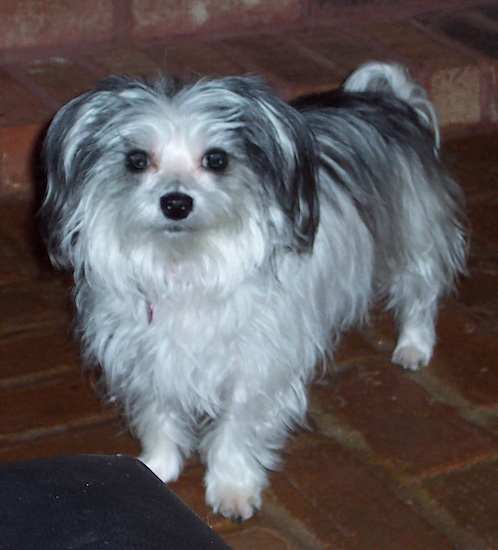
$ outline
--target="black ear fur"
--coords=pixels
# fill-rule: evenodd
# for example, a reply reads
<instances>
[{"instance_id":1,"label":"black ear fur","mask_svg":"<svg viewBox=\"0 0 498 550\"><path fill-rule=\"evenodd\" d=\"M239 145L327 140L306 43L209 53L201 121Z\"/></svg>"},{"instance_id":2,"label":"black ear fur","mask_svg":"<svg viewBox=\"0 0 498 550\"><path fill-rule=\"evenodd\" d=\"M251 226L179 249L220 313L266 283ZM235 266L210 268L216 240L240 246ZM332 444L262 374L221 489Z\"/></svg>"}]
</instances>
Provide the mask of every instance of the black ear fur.
<instances>
[{"instance_id":1,"label":"black ear fur","mask_svg":"<svg viewBox=\"0 0 498 550\"><path fill-rule=\"evenodd\" d=\"M62 245L65 235L63 229L70 214L73 210L78 199L78 193L73 181L74 175L73 171L65 169L65 159L66 139L78 118L81 107L94 92L88 92L70 102L58 112L49 126L44 142L42 151L46 174L46 185L45 196L40 210L41 230L52 263L59 268L71 268L71 262L65 249Z\"/></svg>"},{"instance_id":2,"label":"black ear fur","mask_svg":"<svg viewBox=\"0 0 498 550\"><path fill-rule=\"evenodd\" d=\"M268 192L273 192L275 200L279 203L292 227L293 237L292 248L298 252L311 251L319 222L319 212L317 186L318 169L317 146L314 136L302 114L278 98L271 89L259 79L239 77L225 79L227 86L245 98L248 103L245 125L247 153L257 169L262 180L267 180L266 184Z\"/></svg>"},{"instance_id":3,"label":"black ear fur","mask_svg":"<svg viewBox=\"0 0 498 550\"><path fill-rule=\"evenodd\" d=\"M278 114L279 125L284 131L287 139L292 146L290 151L288 146L282 143L282 138L279 134L280 127L276 129L274 137L276 141L276 153L280 160L276 168L274 175L277 184L276 197L293 227L294 241L294 249L299 252L311 251L318 226L319 218L318 195L317 191L318 163L316 152L317 148L314 137L301 114L282 102L275 109Z\"/></svg>"},{"instance_id":4,"label":"black ear fur","mask_svg":"<svg viewBox=\"0 0 498 550\"><path fill-rule=\"evenodd\" d=\"M134 100L126 97L126 91L140 89L153 94L151 87L144 82L128 76L115 75L106 78L97 83L94 89L72 100L57 113L47 131L42 152L45 165L47 183L44 201L40 210L41 228L53 265L63 268L71 267L71 252L77 237L77 228L68 222L80 201L83 184L89 171L93 169L100 147L95 137L96 132L104 127L127 104L131 104ZM72 234L66 234L69 226Z\"/></svg>"},{"instance_id":5,"label":"black ear fur","mask_svg":"<svg viewBox=\"0 0 498 550\"><path fill-rule=\"evenodd\" d=\"M294 222L294 234L297 246L297 250L302 252L311 250L318 226L319 216L318 194L317 189L318 166L316 152L317 146L306 124L300 120L298 125L291 128L289 133L294 137L295 148L294 167L289 176L289 184L283 183L284 187L289 194L288 208L289 216Z\"/></svg>"}]
</instances>

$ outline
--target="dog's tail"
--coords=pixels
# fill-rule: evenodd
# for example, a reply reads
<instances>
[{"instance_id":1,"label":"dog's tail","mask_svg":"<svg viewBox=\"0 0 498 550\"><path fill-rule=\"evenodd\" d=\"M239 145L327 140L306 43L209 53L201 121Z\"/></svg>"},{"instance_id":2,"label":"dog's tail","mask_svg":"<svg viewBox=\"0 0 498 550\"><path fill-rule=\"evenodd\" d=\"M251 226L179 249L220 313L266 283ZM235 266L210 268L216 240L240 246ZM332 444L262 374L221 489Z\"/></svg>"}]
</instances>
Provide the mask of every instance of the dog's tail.
<instances>
[{"instance_id":1,"label":"dog's tail","mask_svg":"<svg viewBox=\"0 0 498 550\"><path fill-rule=\"evenodd\" d=\"M368 62L354 71L344 83L344 90L350 92L375 92L394 95L399 99L409 104L417 113L421 120L433 133L436 149L439 148L440 137L437 116L433 105L428 98L426 90L412 79L406 68L401 65L394 63Z\"/></svg>"}]
</instances>

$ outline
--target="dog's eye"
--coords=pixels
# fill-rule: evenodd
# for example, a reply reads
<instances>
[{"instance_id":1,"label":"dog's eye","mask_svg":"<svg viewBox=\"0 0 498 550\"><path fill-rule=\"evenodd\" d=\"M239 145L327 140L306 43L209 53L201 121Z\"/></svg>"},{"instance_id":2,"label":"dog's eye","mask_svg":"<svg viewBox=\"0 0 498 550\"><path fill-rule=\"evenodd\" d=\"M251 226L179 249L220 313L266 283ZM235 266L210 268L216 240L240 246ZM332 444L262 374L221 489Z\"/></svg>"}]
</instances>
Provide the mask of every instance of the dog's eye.
<instances>
[{"instance_id":1,"label":"dog's eye","mask_svg":"<svg viewBox=\"0 0 498 550\"><path fill-rule=\"evenodd\" d=\"M144 151L140 150L135 150L130 152L126 156L126 166L129 171L134 172L139 172L143 171L148 168L150 163L150 159L148 153Z\"/></svg>"},{"instance_id":2,"label":"dog's eye","mask_svg":"<svg viewBox=\"0 0 498 550\"><path fill-rule=\"evenodd\" d=\"M206 152L202 160L202 166L207 169L213 171L220 171L224 170L227 166L228 162L227 153L220 149L213 149Z\"/></svg>"}]
</instances>

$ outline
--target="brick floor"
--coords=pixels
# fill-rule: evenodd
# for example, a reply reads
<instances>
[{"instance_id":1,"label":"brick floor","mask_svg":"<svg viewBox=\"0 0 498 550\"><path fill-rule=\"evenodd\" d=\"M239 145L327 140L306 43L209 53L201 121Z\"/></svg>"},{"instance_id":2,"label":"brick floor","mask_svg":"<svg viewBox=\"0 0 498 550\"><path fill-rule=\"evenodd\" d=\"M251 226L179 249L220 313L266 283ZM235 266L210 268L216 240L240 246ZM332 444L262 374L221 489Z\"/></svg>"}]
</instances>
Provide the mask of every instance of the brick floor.
<instances>
[{"instance_id":1,"label":"brick floor","mask_svg":"<svg viewBox=\"0 0 498 550\"><path fill-rule=\"evenodd\" d=\"M36 153L47 122L58 107L107 72L127 72L152 77L166 69L185 75L261 72L287 98L336 86L359 62L372 58L400 58L428 88L443 122L444 157L465 189L472 230L472 245L468 277L461 281L458 295L449 298L439 316L437 348L431 366L416 373L406 373L388 362L395 336L392 320L387 314L376 314L374 324L345 335L332 367L311 388L309 430L295 435L291 442L281 471L273 473L262 512L241 526L212 513L204 502L203 467L196 457L188 462L183 476L171 487L236 550L291 549L498 549L498 283L498 150L496 60L497 13L495 4L448 1L449 8L428 13L415 10L416 1L396 19L385 8L381 15L371 9L360 19L354 6L313 8L304 20L298 18L301 2L289 0L289 16L254 8L241 28L223 27L223 16L188 37L156 36L160 18L144 19L129 32L141 35L140 40L120 41L110 44L108 35L113 35L108 1L92 42L84 23L71 18L62 45L57 45L47 26L38 30L42 43L35 51L30 45L34 37L6 32L0 45L0 181L0 461L80 453L137 455L139 445L127 434L115 408L100 404L88 375L80 374L78 349L71 336L70 281L50 269L36 231L39 166ZM255 16L266 18L268 25L250 26ZM147 2L130 3L135 13ZM6 2L13 14L17 3ZM200 21L184 23L196 29ZM53 4L67 10L67 2Z\"/></svg>"}]
</instances>

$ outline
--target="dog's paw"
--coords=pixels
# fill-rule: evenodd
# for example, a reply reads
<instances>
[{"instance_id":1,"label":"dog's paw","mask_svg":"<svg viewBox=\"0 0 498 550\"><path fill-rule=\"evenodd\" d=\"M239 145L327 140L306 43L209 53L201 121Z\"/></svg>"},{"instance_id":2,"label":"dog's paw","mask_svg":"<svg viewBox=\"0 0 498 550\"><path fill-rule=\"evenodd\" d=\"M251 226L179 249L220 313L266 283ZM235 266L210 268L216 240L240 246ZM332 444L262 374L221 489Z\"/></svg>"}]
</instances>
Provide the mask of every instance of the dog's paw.
<instances>
[{"instance_id":1,"label":"dog's paw","mask_svg":"<svg viewBox=\"0 0 498 550\"><path fill-rule=\"evenodd\" d=\"M262 488L254 486L243 486L242 484L222 482L209 479L209 473L206 480L206 502L214 511L236 522L240 523L250 518L261 509L262 502L261 493Z\"/></svg>"},{"instance_id":2,"label":"dog's paw","mask_svg":"<svg viewBox=\"0 0 498 550\"><path fill-rule=\"evenodd\" d=\"M431 358L435 339L433 330L425 325L406 326L402 331L392 355L392 362L401 366L405 369L413 371L417 371L422 367L427 366Z\"/></svg>"},{"instance_id":3,"label":"dog's paw","mask_svg":"<svg viewBox=\"0 0 498 550\"><path fill-rule=\"evenodd\" d=\"M137 458L143 463L159 478L165 483L176 481L180 474L183 463L179 456L172 454L168 456L151 453L143 453Z\"/></svg>"},{"instance_id":4,"label":"dog's paw","mask_svg":"<svg viewBox=\"0 0 498 550\"><path fill-rule=\"evenodd\" d=\"M427 366L430 358L427 353L421 350L415 345L408 344L401 346L397 345L392 355L392 362L399 365L408 370L415 371L422 367Z\"/></svg>"}]
</instances>

